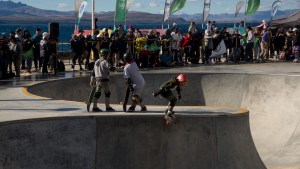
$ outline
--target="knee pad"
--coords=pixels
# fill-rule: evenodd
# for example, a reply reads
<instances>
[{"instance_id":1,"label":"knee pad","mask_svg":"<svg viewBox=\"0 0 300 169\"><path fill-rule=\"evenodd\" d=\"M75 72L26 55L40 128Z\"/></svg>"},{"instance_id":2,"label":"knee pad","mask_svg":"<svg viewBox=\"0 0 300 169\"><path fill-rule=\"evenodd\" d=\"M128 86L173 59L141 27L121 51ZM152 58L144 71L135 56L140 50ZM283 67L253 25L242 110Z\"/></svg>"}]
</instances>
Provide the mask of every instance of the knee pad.
<instances>
[{"instance_id":1,"label":"knee pad","mask_svg":"<svg viewBox=\"0 0 300 169\"><path fill-rule=\"evenodd\" d=\"M110 98L111 93L110 92L106 92L105 95L106 98Z\"/></svg>"},{"instance_id":2,"label":"knee pad","mask_svg":"<svg viewBox=\"0 0 300 169\"><path fill-rule=\"evenodd\" d=\"M133 95L132 97L132 101L137 104L139 104L143 101L142 100L138 95Z\"/></svg>"},{"instance_id":3,"label":"knee pad","mask_svg":"<svg viewBox=\"0 0 300 169\"><path fill-rule=\"evenodd\" d=\"M94 96L95 98L99 99L101 95L101 92L96 92Z\"/></svg>"},{"instance_id":4,"label":"knee pad","mask_svg":"<svg viewBox=\"0 0 300 169\"><path fill-rule=\"evenodd\" d=\"M168 106L170 106L174 107L176 104L177 99L175 97L171 100L170 101Z\"/></svg>"}]
</instances>

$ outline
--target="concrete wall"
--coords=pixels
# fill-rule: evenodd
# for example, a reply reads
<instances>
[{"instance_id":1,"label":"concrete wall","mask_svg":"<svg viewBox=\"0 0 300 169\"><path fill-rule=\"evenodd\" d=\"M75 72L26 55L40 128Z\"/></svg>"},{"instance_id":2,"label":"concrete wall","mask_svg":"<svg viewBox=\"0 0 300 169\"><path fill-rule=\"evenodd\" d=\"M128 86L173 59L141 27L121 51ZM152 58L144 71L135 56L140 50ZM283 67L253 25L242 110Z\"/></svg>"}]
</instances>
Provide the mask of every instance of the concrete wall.
<instances>
[{"instance_id":1,"label":"concrete wall","mask_svg":"<svg viewBox=\"0 0 300 169\"><path fill-rule=\"evenodd\" d=\"M112 115L108 116L102 115L95 117L76 117L78 118L67 117L60 119L51 119L36 121L25 121L2 125L0 127L0 169L103 169L196 169L231 169L235 168L252 169L264 169L265 167L259 157L254 145L249 128L249 114L246 113L239 116L213 117L178 115L178 124L170 127L165 127L161 115L145 115L129 114L116 116Z\"/></svg>"},{"instance_id":2,"label":"concrete wall","mask_svg":"<svg viewBox=\"0 0 300 169\"><path fill-rule=\"evenodd\" d=\"M55 119L32 121L24 121L8 124L0 124L0 169L90 169L95 168L96 140L95 141L96 133L96 122L91 118L64 118L60 119Z\"/></svg>"}]
</instances>

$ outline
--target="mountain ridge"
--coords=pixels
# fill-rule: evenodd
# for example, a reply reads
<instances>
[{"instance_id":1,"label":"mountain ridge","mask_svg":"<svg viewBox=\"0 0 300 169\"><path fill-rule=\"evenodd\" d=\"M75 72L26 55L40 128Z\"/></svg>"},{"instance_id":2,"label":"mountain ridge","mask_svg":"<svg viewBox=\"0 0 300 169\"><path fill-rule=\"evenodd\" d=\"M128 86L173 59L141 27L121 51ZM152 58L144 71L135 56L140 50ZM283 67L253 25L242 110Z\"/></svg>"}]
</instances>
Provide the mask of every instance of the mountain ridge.
<instances>
[{"instance_id":1,"label":"mountain ridge","mask_svg":"<svg viewBox=\"0 0 300 169\"><path fill-rule=\"evenodd\" d=\"M45 23L52 22L75 23L75 12L71 11L64 11L66 12L51 10L46 10L37 8L24 4L20 2L16 3L11 1L0 1L1 10L0 13L0 23ZM154 14L146 12L129 11L127 17L127 23L144 24L155 24L162 23L163 15L161 14ZM177 14L171 16L170 22L175 22L181 24L185 23L186 24L193 20L193 21L198 22L202 22L202 13L198 13L196 14ZM225 13L223 14L210 14L208 19L216 21L220 23L233 22L238 22L244 19L244 14L239 14L237 18L232 14ZM112 24L114 21L114 14L113 10L108 12L96 12L95 17L103 24ZM247 22L259 22L264 19L269 21L270 15L270 11L259 11L253 15L246 17ZM282 11L278 10L276 18L290 14L297 10L288 10ZM81 20L81 23L90 22L91 14L92 13L86 12Z\"/></svg>"}]
</instances>

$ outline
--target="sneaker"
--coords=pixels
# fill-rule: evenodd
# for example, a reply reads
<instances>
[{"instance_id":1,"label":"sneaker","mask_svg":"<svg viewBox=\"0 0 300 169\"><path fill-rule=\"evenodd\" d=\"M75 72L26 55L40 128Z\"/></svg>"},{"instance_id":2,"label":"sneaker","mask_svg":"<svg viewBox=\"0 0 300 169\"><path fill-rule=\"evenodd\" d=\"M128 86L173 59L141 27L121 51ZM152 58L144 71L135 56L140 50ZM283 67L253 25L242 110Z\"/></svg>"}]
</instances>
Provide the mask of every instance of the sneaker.
<instances>
[{"instance_id":1,"label":"sneaker","mask_svg":"<svg viewBox=\"0 0 300 169\"><path fill-rule=\"evenodd\" d=\"M176 118L175 113L174 111L168 111L166 115L167 116L170 118L175 119Z\"/></svg>"},{"instance_id":2,"label":"sneaker","mask_svg":"<svg viewBox=\"0 0 300 169\"><path fill-rule=\"evenodd\" d=\"M97 107L96 107L91 110L94 112L102 112L102 110Z\"/></svg>"},{"instance_id":3,"label":"sneaker","mask_svg":"<svg viewBox=\"0 0 300 169\"><path fill-rule=\"evenodd\" d=\"M106 110L107 111L111 112L116 110L111 107L107 107Z\"/></svg>"},{"instance_id":4,"label":"sneaker","mask_svg":"<svg viewBox=\"0 0 300 169\"><path fill-rule=\"evenodd\" d=\"M142 112L146 112L147 110L146 106L142 107L141 110Z\"/></svg>"},{"instance_id":5,"label":"sneaker","mask_svg":"<svg viewBox=\"0 0 300 169\"><path fill-rule=\"evenodd\" d=\"M127 111L128 112L134 112L135 110L135 108L134 107L130 107Z\"/></svg>"}]
</instances>

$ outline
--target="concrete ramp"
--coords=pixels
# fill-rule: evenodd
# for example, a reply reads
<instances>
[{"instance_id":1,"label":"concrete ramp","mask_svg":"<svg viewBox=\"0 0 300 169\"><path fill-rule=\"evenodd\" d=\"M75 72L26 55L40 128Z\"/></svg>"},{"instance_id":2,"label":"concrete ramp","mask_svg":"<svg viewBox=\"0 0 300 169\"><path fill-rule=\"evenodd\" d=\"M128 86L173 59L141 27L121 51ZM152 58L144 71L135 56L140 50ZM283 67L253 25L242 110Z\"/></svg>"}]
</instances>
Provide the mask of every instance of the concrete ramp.
<instances>
[{"instance_id":1,"label":"concrete ramp","mask_svg":"<svg viewBox=\"0 0 300 169\"><path fill-rule=\"evenodd\" d=\"M300 76L276 75L261 75L239 74L208 74L190 73L186 72L189 78L189 85L183 89L183 99L177 104L188 106L226 106L241 107L250 110L250 126L255 145L261 158L267 167L271 169L293 169L300 168ZM54 99L62 99L78 101L84 101L87 96L88 90L88 78L80 78L76 79L69 79L41 84L28 88L28 91L34 94L43 96ZM159 88L160 84L176 74L144 74L147 85L144 91L144 102L149 105L166 105L166 101L162 99L153 99L151 93ZM112 76L112 101L117 104L122 100L123 92L119 90L123 83L121 75ZM70 97L71 92L66 91L78 91ZM52 92L45 92L50 90Z\"/></svg>"},{"instance_id":2,"label":"concrete ramp","mask_svg":"<svg viewBox=\"0 0 300 169\"><path fill-rule=\"evenodd\" d=\"M89 169L154 169L228 169L238 168L249 169L264 169L265 167L260 158L257 152L251 136L249 124L249 115L246 110L242 110L227 108L209 108L213 115L205 111L206 107L198 107L199 113L194 112L191 114L183 112L178 115L178 121L176 125L166 127L162 118L162 114L152 113L144 113L122 114L118 113L104 114L99 114L95 116L85 117L66 117L29 120L9 123L0 126L0 169L10 168L35 169L66 169L64 168L80 169L84 168Z\"/></svg>"}]
</instances>

